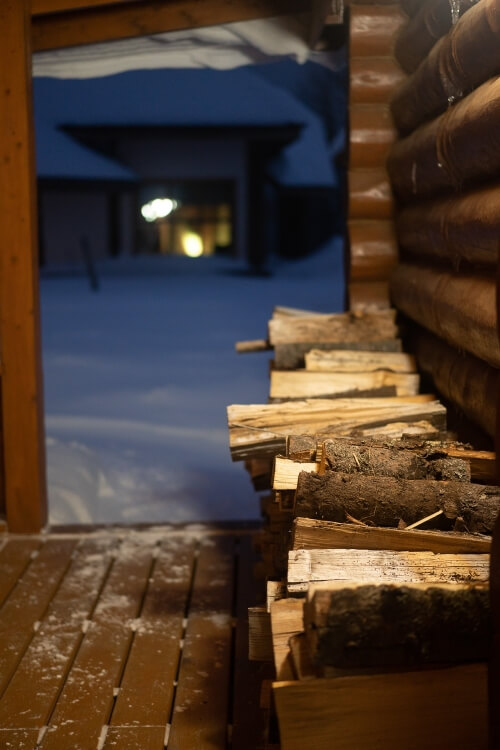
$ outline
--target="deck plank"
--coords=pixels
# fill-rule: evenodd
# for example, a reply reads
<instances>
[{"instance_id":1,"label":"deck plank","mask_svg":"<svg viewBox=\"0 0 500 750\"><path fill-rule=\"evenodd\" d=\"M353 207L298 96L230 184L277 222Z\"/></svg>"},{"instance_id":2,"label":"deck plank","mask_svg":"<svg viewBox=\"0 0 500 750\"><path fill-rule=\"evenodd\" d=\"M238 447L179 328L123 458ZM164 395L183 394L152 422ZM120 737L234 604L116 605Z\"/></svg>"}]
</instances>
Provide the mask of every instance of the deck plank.
<instances>
[{"instance_id":1,"label":"deck plank","mask_svg":"<svg viewBox=\"0 0 500 750\"><path fill-rule=\"evenodd\" d=\"M108 541L84 540L76 548L72 562L41 623L0 701L0 727L19 727L36 729L46 725L75 653L83 636L82 625L90 617L97 600L101 586L110 564L110 554L115 547Z\"/></svg>"},{"instance_id":2,"label":"deck plank","mask_svg":"<svg viewBox=\"0 0 500 750\"><path fill-rule=\"evenodd\" d=\"M35 750L39 734L37 730L14 729L6 730L0 729L0 750Z\"/></svg>"},{"instance_id":3,"label":"deck plank","mask_svg":"<svg viewBox=\"0 0 500 750\"><path fill-rule=\"evenodd\" d=\"M76 541L68 539L49 540L42 547L39 554L31 563L28 569L13 591L0 612L0 695L4 692L17 665L34 634L34 626L43 616L66 571L69 564Z\"/></svg>"},{"instance_id":4,"label":"deck plank","mask_svg":"<svg viewBox=\"0 0 500 750\"><path fill-rule=\"evenodd\" d=\"M197 563L187 627L168 745L168 750L186 750L191 747L200 750L221 750L227 746L227 727L230 683L234 557L234 536L215 536L202 542Z\"/></svg>"},{"instance_id":5,"label":"deck plank","mask_svg":"<svg viewBox=\"0 0 500 750\"><path fill-rule=\"evenodd\" d=\"M115 727L111 726L108 730L103 750L164 750L165 727L150 727L146 726L134 727Z\"/></svg>"},{"instance_id":6,"label":"deck plank","mask_svg":"<svg viewBox=\"0 0 500 750\"><path fill-rule=\"evenodd\" d=\"M132 623L139 614L150 573L153 557L154 543L129 539L121 545L89 626L53 714L48 731L41 746L43 750L60 750L67 748L73 750L95 750L104 725L108 723L114 699L114 689L118 686L133 634Z\"/></svg>"},{"instance_id":7,"label":"deck plank","mask_svg":"<svg viewBox=\"0 0 500 750\"><path fill-rule=\"evenodd\" d=\"M194 564L196 543L191 539L179 537L164 540L160 548L132 646L111 720L113 726L129 726L162 727L162 739L170 715L178 664L184 620Z\"/></svg>"},{"instance_id":8,"label":"deck plank","mask_svg":"<svg viewBox=\"0 0 500 750\"><path fill-rule=\"evenodd\" d=\"M252 536L241 536L239 549L236 614L237 618L235 641L233 714L232 747L236 750L255 750L264 747L267 727L267 716L263 710L258 710L262 685L263 681L273 678L272 664L265 662L249 661L248 654L249 628L248 623L248 607L264 603L264 583L255 579L253 571L254 565L258 558L252 545Z\"/></svg>"},{"instance_id":9,"label":"deck plank","mask_svg":"<svg viewBox=\"0 0 500 750\"><path fill-rule=\"evenodd\" d=\"M26 539L6 540L0 551L0 606L2 606L30 563L34 552L41 547L41 541L38 537L33 539Z\"/></svg>"}]
</instances>

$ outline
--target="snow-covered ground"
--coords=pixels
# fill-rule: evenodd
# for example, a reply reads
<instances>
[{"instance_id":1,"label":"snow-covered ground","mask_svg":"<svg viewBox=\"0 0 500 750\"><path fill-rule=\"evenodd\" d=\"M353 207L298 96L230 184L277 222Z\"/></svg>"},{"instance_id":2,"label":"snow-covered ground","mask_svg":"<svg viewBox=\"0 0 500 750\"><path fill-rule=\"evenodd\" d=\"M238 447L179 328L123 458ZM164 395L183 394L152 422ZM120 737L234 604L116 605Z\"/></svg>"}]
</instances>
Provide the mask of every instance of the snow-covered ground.
<instances>
[{"instance_id":1,"label":"snow-covered ground","mask_svg":"<svg viewBox=\"0 0 500 750\"><path fill-rule=\"evenodd\" d=\"M277 304L326 312L342 310L343 283L340 242L333 242L311 258L277 264L271 277L251 277L232 259L140 258L109 261L99 267L101 291L92 292L85 276L46 277L41 281L50 523L161 522L245 519L257 517L258 505L249 479L241 464L232 464L229 453L225 408L230 403L265 403L268 396L268 354L237 355L233 349L236 339L264 338L273 306Z\"/></svg>"}]
</instances>

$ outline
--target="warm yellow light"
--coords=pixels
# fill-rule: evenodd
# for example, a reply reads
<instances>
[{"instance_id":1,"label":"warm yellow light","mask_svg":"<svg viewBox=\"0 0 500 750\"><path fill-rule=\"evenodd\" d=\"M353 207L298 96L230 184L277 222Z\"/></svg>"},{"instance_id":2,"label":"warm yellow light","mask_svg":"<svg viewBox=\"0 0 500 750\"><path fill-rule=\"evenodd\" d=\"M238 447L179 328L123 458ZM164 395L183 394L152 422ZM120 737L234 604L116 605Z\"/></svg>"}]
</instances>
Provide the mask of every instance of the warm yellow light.
<instances>
[{"instance_id":1,"label":"warm yellow light","mask_svg":"<svg viewBox=\"0 0 500 750\"><path fill-rule=\"evenodd\" d=\"M184 253L188 256L192 258L200 257L203 253L203 242L201 237L197 234L193 232L184 232L181 240Z\"/></svg>"}]
</instances>

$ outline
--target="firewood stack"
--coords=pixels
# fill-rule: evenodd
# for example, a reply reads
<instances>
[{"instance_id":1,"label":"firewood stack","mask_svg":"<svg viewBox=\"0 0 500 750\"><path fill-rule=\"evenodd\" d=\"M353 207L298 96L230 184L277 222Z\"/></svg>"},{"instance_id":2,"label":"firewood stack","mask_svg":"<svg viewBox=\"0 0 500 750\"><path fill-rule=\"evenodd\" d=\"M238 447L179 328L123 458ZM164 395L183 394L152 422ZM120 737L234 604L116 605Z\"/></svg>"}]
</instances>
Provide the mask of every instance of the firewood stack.
<instances>
[{"instance_id":1,"label":"firewood stack","mask_svg":"<svg viewBox=\"0 0 500 750\"><path fill-rule=\"evenodd\" d=\"M494 455L455 442L446 429L446 409L432 394L421 394L413 357L402 351L394 310L330 315L302 315L300 311L277 309L269 325L268 346L274 349L270 403L262 405L234 405L227 408L232 459L244 461L260 497L265 526L259 543L268 606L249 610L250 658L274 661L276 675L273 690L282 750L301 748L459 748L486 748L486 652L490 618L488 594L490 535L500 507L500 488L494 486Z\"/></svg>"}]
</instances>

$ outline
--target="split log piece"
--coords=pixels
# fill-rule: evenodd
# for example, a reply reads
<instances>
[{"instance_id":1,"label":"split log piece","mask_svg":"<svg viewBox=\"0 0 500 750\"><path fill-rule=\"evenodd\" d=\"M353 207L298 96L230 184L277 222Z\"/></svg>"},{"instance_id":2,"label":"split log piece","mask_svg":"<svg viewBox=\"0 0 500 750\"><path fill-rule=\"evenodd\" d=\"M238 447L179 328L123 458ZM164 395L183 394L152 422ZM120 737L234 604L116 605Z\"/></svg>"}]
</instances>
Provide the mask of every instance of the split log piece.
<instances>
[{"instance_id":1,"label":"split log piece","mask_svg":"<svg viewBox=\"0 0 500 750\"><path fill-rule=\"evenodd\" d=\"M291 543L291 549L359 549L409 551L428 551L438 553L468 554L479 553L488 554L491 547L491 537L449 531L411 530L355 525L350 523L340 523L300 517L294 520Z\"/></svg>"},{"instance_id":2,"label":"split log piece","mask_svg":"<svg viewBox=\"0 0 500 750\"><path fill-rule=\"evenodd\" d=\"M500 510L500 488L453 481L417 480L399 479L392 477L369 476L331 472L320 475L303 472L299 476L296 497L296 515L338 522L345 522L346 513L368 524L379 526L397 527L401 519L408 525L443 509L443 515L435 519L434 527L448 529L452 528L457 519L462 519L468 532L491 534L495 520Z\"/></svg>"},{"instance_id":3,"label":"split log piece","mask_svg":"<svg viewBox=\"0 0 500 750\"><path fill-rule=\"evenodd\" d=\"M273 692L279 723L282 750L303 750L306 746L318 750L358 750L375 745L386 750L442 750L447 747L456 750L486 750L488 746L488 695L487 664L480 663L418 671L406 671L397 673L315 679L273 683Z\"/></svg>"},{"instance_id":4,"label":"split log piece","mask_svg":"<svg viewBox=\"0 0 500 750\"><path fill-rule=\"evenodd\" d=\"M387 387L396 389L395 396L413 396L419 392L420 378L419 374L398 373L382 370L377 370L365 373L359 372L344 373L314 372L305 370L271 372L270 398L277 399L332 398L336 396L341 397L351 396L355 397L359 391L369 395L371 391L376 392Z\"/></svg>"},{"instance_id":5,"label":"split log piece","mask_svg":"<svg viewBox=\"0 0 500 750\"><path fill-rule=\"evenodd\" d=\"M431 396L424 394L410 397L362 399L315 399L263 405L232 405L227 408L231 455L235 461L266 455L283 455L286 451L286 435L322 432L348 435L354 430L381 429L386 425L396 422L401 424L399 436L406 430L404 423L421 421L429 423L439 430L446 429L446 409Z\"/></svg>"},{"instance_id":6,"label":"split log piece","mask_svg":"<svg viewBox=\"0 0 500 750\"><path fill-rule=\"evenodd\" d=\"M266 584L266 609L270 614L271 603L282 599L286 597L286 582L282 580L268 580Z\"/></svg>"},{"instance_id":7,"label":"split log piece","mask_svg":"<svg viewBox=\"0 0 500 750\"><path fill-rule=\"evenodd\" d=\"M305 356L309 351L314 350L332 351L333 350L354 350L374 352L402 352L402 344L401 339L390 338L385 340L358 342L349 341L343 342L328 342L316 341L282 344L276 344L274 347L274 368L278 370L292 370L304 367L305 360ZM384 306L389 308L388 282L383 282L385 288L384 297L388 303Z\"/></svg>"},{"instance_id":8,"label":"split log piece","mask_svg":"<svg viewBox=\"0 0 500 750\"><path fill-rule=\"evenodd\" d=\"M315 311L307 310L302 308L298 308L286 306L274 306L273 311L272 318L287 317L297 317L312 316L322 314Z\"/></svg>"},{"instance_id":9,"label":"split log piece","mask_svg":"<svg viewBox=\"0 0 500 750\"><path fill-rule=\"evenodd\" d=\"M267 340L263 339L254 340L242 341L236 342L235 348L238 353L250 353L254 352L267 351L272 348Z\"/></svg>"},{"instance_id":10,"label":"split log piece","mask_svg":"<svg viewBox=\"0 0 500 750\"><path fill-rule=\"evenodd\" d=\"M270 615L265 607L250 607L248 611L249 635L249 652L248 657L250 661L273 661L273 655Z\"/></svg>"},{"instance_id":11,"label":"split log piece","mask_svg":"<svg viewBox=\"0 0 500 750\"><path fill-rule=\"evenodd\" d=\"M272 488L275 490L292 490L296 488L299 475L301 471L317 472L319 469L319 464L316 462L299 462L280 456L276 456L274 463L272 482Z\"/></svg>"},{"instance_id":12,"label":"split log piece","mask_svg":"<svg viewBox=\"0 0 500 750\"><path fill-rule=\"evenodd\" d=\"M372 372L378 370L384 370L402 373L416 373L415 357L411 354L403 353L375 352L340 350L331 351L313 350L305 354L305 367L307 371L316 372Z\"/></svg>"},{"instance_id":13,"label":"split log piece","mask_svg":"<svg viewBox=\"0 0 500 750\"><path fill-rule=\"evenodd\" d=\"M407 551L322 549L320 550L291 550L288 555L287 589L289 594L297 594L307 591L310 584L315 582L352 581L367 583L401 582L406 583L456 583L487 582L489 578L489 554L438 554L425 551L411 552Z\"/></svg>"},{"instance_id":14,"label":"split log piece","mask_svg":"<svg viewBox=\"0 0 500 750\"><path fill-rule=\"evenodd\" d=\"M428 664L458 663L486 661L488 657L490 624L489 589L484 585L438 584L370 585L338 583L327 587L314 587L309 591L304 611L306 633L313 663L342 668L377 667L401 667L406 668Z\"/></svg>"},{"instance_id":15,"label":"split log piece","mask_svg":"<svg viewBox=\"0 0 500 750\"><path fill-rule=\"evenodd\" d=\"M396 310L390 310L381 312L362 314L343 313L328 315L295 316L272 319L269 323L269 341L274 346L281 344L318 342L331 343L362 342L373 342L396 338L398 331L395 321Z\"/></svg>"},{"instance_id":16,"label":"split log piece","mask_svg":"<svg viewBox=\"0 0 500 750\"><path fill-rule=\"evenodd\" d=\"M291 636L289 639L290 656L294 674L297 680L315 679L321 676L320 672L312 662L309 650L309 646L305 632Z\"/></svg>"},{"instance_id":17,"label":"split log piece","mask_svg":"<svg viewBox=\"0 0 500 750\"><path fill-rule=\"evenodd\" d=\"M303 599L289 598L279 600L271 603L270 608L273 652L277 679L293 679L293 674L290 659L289 641L290 637L304 631L303 616Z\"/></svg>"}]
</instances>

